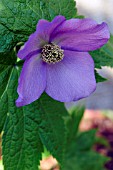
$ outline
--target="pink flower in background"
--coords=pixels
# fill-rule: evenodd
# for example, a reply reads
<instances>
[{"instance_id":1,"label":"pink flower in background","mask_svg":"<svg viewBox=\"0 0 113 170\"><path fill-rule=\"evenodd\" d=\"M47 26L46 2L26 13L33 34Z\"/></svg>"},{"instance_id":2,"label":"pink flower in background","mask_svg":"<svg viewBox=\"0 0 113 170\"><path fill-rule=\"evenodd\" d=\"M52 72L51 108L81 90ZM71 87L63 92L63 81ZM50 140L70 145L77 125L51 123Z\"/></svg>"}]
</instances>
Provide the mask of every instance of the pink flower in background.
<instances>
[{"instance_id":1,"label":"pink flower in background","mask_svg":"<svg viewBox=\"0 0 113 170\"><path fill-rule=\"evenodd\" d=\"M39 98L44 91L50 96L56 100L63 102L77 101L88 96L95 90L96 86L94 71L94 64L93 60L87 51L95 50L106 44L110 36L107 24L103 22L102 24L97 24L94 20L88 19L74 19L66 20L64 16L58 16L53 19L52 23L45 20L39 20L36 31L31 35L28 40L18 53L18 57L23 60L25 60L21 73L19 80L18 90L19 97L16 102L16 106L23 106L31 103Z\"/></svg>"}]
</instances>

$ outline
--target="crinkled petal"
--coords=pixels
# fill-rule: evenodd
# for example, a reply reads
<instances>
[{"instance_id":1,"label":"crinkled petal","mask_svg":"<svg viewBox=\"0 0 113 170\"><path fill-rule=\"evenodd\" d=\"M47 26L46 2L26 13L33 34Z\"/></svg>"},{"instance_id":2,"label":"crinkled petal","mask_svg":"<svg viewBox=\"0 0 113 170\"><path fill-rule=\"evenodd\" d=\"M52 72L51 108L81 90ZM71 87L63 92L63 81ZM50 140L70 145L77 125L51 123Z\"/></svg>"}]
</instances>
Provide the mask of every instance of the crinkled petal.
<instances>
[{"instance_id":1,"label":"crinkled petal","mask_svg":"<svg viewBox=\"0 0 113 170\"><path fill-rule=\"evenodd\" d=\"M48 65L47 68L47 83L46 88L45 90L48 95L57 100L62 102L66 102L75 101L88 96L94 91L96 87L96 83L94 73L94 63L91 57L88 53L84 52L80 52L68 51L66 50L64 54L66 54L65 55L64 59L60 62L54 65Z\"/></svg>"},{"instance_id":2,"label":"crinkled petal","mask_svg":"<svg viewBox=\"0 0 113 170\"><path fill-rule=\"evenodd\" d=\"M54 42L61 46L64 49L70 50L79 51L85 52L98 49L99 48L105 44L108 40L110 36L109 30L107 24L103 22L102 24L97 24L97 22L93 20L89 19L71 19L64 22L64 23L55 30L53 35L51 38L51 42Z\"/></svg>"},{"instance_id":3,"label":"crinkled petal","mask_svg":"<svg viewBox=\"0 0 113 170\"><path fill-rule=\"evenodd\" d=\"M45 89L46 85L46 64L40 60L39 55L38 56L36 55L25 61L21 74L19 79L19 83L17 91L19 95L19 97L16 102L16 104L18 107L26 105L31 103L37 99L38 99Z\"/></svg>"},{"instance_id":4,"label":"crinkled petal","mask_svg":"<svg viewBox=\"0 0 113 170\"><path fill-rule=\"evenodd\" d=\"M23 47L19 50L18 55L19 58L21 59L25 59L30 56L36 55L39 51L42 46L48 43L51 35L54 30L59 26L66 20L65 17L61 16L57 16L57 18L56 16L52 22L49 22L43 19L39 20L39 22L38 22L36 31L32 34L30 36L28 40Z\"/></svg>"}]
</instances>

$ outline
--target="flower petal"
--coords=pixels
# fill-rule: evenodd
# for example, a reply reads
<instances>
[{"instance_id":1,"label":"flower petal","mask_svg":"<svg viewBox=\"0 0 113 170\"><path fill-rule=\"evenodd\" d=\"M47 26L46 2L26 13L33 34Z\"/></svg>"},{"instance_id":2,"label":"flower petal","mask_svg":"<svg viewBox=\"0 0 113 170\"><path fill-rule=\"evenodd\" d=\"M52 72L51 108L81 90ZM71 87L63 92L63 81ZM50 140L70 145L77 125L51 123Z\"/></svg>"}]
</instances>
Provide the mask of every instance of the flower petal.
<instances>
[{"instance_id":1,"label":"flower petal","mask_svg":"<svg viewBox=\"0 0 113 170\"><path fill-rule=\"evenodd\" d=\"M107 24L103 22L102 24L97 24L94 20L88 19L71 19L66 21L54 31L54 35L52 36L51 41L56 43L62 47L64 49L69 50L80 51L85 52L98 49L99 48L105 44L108 40L110 36L109 30Z\"/></svg>"},{"instance_id":2,"label":"flower petal","mask_svg":"<svg viewBox=\"0 0 113 170\"><path fill-rule=\"evenodd\" d=\"M46 64L40 60L39 55L38 56L36 55L25 61L21 74L19 80L18 90L19 98L17 99L16 104L18 107L26 105L31 103L37 99L38 99L45 89L46 85Z\"/></svg>"},{"instance_id":3,"label":"flower petal","mask_svg":"<svg viewBox=\"0 0 113 170\"><path fill-rule=\"evenodd\" d=\"M57 16L50 22L47 21L43 19L38 22L37 26L37 30L36 30L39 34L40 39L41 39L47 42L48 43L49 42L52 35L57 28L61 25L62 25L63 22L66 21L65 17L60 15L58 16Z\"/></svg>"},{"instance_id":4,"label":"flower petal","mask_svg":"<svg viewBox=\"0 0 113 170\"><path fill-rule=\"evenodd\" d=\"M35 32L32 34L30 36L28 40L23 47L19 50L18 55L19 58L21 59L25 59L30 56L36 55L39 51L42 46L48 43L51 35L54 30L62 23L66 20L65 17L58 15L60 16L55 17L53 21L51 22L49 22L43 19L39 20L39 23L38 21L36 32Z\"/></svg>"},{"instance_id":5,"label":"flower petal","mask_svg":"<svg viewBox=\"0 0 113 170\"><path fill-rule=\"evenodd\" d=\"M31 56L36 55L40 52L41 44L40 39L39 41L37 32L33 32L35 33L31 34L28 40L24 45L25 46L22 46L18 52L17 56L21 59L24 60L31 57Z\"/></svg>"},{"instance_id":6,"label":"flower petal","mask_svg":"<svg viewBox=\"0 0 113 170\"><path fill-rule=\"evenodd\" d=\"M48 95L57 100L62 102L66 102L75 101L88 96L94 91L96 87L96 83L94 73L94 63L91 57L88 53L84 52L65 51L65 55L64 59L60 62L54 65L48 65L47 68L47 85L45 91L46 91Z\"/></svg>"}]
</instances>

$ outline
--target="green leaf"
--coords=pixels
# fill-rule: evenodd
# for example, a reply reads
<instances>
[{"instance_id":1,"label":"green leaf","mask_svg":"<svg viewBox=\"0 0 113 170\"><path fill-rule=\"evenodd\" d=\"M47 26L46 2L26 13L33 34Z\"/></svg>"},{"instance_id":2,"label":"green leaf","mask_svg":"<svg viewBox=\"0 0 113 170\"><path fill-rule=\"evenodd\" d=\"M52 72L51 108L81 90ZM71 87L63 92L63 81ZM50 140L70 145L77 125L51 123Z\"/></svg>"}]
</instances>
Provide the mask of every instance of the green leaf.
<instances>
[{"instance_id":1,"label":"green leaf","mask_svg":"<svg viewBox=\"0 0 113 170\"><path fill-rule=\"evenodd\" d=\"M16 51L14 50L10 50L12 51L8 51L4 53L0 53L0 71L0 73L2 69L1 68L3 67L7 68L6 67L10 66L14 66L17 60Z\"/></svg>"},{"instance_id":2,"label":"green leaf","mask_svg":"<svg viewBox=\"0 0 113 170\"><path fill-rule=\"evenodd\" d=\"M56 16L59 15L63 15L68 19L76 17L77 13L77 9L75 8L76 4L74 0L61 0L63 1L59 0L48 0L48 4L47 4L48 6L51 19L52 19Z\"/></svg>"},{"instance_id":3,"label":"green leaf","mask_svg":"<svg viewBox=\"0 0 113 170\"><path fill-rule=\"evenodd\" d=\"M90 53L94 60L95 66L95 68L101 68L101 66L109 66L113 67L113 60L112 56L111 56L107 54L101 49L99 50L98 50L91 52Z\"/></svg>"},{"instance_id":4,"label":"green leaf","mask_svg":"<svg viewBox=\"0 0 113 170\"><path fill-rule=\"evenodd\" d=\"M79 125L84 113L85 108L82 106L78 106L72 110L68 117L66 117L66 121L67 133L67 149L70 144L70 142L74 141L76 138L76 136L78 132Z\"/></svg>"},{"instance_id":5,"label":"green leaf","mask_svg":"<svg viewBox=\"0 0 113 170\"><path fill-rule=\"evenodd\" d=\"M67 116L67 111L65 108L63 103L56 101L51 98L45 94L43 94L39 101L39 105L40 109L39 117L40 121L39 126L39 131L40 137L43 143L46 147L48 151L50 151L53 156L58 160L61 165L63 164L64 154L65 148L66 136L66 132L65 125L63 117Z\"/></svg>"},{"instance_id":6,"label":"green leaf","mask_svg":"<svg viewBox=\"0 0 113 170\"><path fill-rule=\"evenodd\" d=\"M110 55L113 60L113 34L112 36L111 34L110 39L106 45L105 46L104 45L102 49L107 55L108 53L109 57ZM112 62L113 62L113 61L112 60Z\"/></svg>"},{"instance_id":7,"label":"green leaf","mask_svg":"<svg viewBox=\"0 0 113 170\"><path fill-rule=\"evenodd\" d=\"M0 53L0 90L3 88L1 87L3 83L7 82L7 78L8 79L11 72L11 70L15 65L17 59L16 54L14 50L10 50L12 51L9 51L5 53Z\"/></svg>"},{"instance_id":8,"label":"green leaf","mask_svg":"<svg viewBox=\"0 0 113 170\"><path fill-rule=\"evenodd\" d=\"M109 159L95 152L91 151L89 152L76 152L75 156L70 159L68 157L68 161L67 159L65 166L65 170L84 170L82 169L87 170L105 170L104 167L105 164L108 160Z\"/></svg>"},{"instance_id":9,"label":"green leaf","mask_svg":"<svg viewBox=\"0 0 113 170\"><path fill-rule=\"evenodd\" d=\"M5 67L7 68L3 70L0 74L0 95L1 97L6 88L8 81L11 71L12 67L11 66L7 66L9 67Z\"/></svg>"},{"instance_id":10,"label":"green leaf","mask_svg":"<svg viewBox=\"0 0 113 170\"><path fill-rule=\"evenodd\" d=\"M108 148L110 148L110 144L108 140L104 137L96 137L95 139L95 143L98 144L102 145Z\"/></svg>"},{"instance_id":11,"label":"green leaf","mask_svg":"<svg viewBox=\"0 0 113 170\"><path fill-rule=\"evenodd\" d=\"M0 99L0 134L2 132L5 122L7 116L8 110L8 99L7 92L4 92L4 93Z\"/></svg>"},{"instance_id":12,"label":"green leaf","mask_svg":"<svg viewBox=\"0 0 113 170\"><path fill-rule=\"evenodd\" d=\"M37 136L39 133L40 138L42 142L51 153L59 162L59 163L63 164L64 154L66 136L64 120L63 121L63 116L67 116L67 112L64 106L64 104L59 102L55 101L45 94L43 94L39 101L36 101L35 104L33 103L30 105L23 107L24 111L26 108L26 110L29 114L26 113L26 119L29 118L32 120L32 114L34 114L35 118L37 115L37 127L38 125ZM23 122L25 123L24 126L25 126L27 122ZM29 126L31 125L29 122ZM36 135L35 133L34 137ZM33 138L32 140L34 141ZM21 126L22 128L22 125Z\"/></svg>"},{"instance_id":13,"label":"green leaf","mask_svg":"<svg viewBox=\"0 0 113 170\"><path fill-rule=\"evenodd\" d=\"M16 56L14 51L10 51L12 52L5 53L0 54L0 132L2 131L6 118L8 111L8 102L7 89L9 82L10 75L13 67L14 67L15 64L14 64L16 61Z\"/></svg>"},{"instance_id":14,"label":"green leaf","mask_svg":"<svg viewBox=\"0 0 113 170\"><path fill-rule=\"evenodd\" d=\"M92 130L86 131L79 134L76 139L76 150L81 150L85 151L86 150L90 150L95 142L95 139L96 135L95 137L97 130L93 129Z\"/></svg>"},{"instance_id":15,"label":"green leaf","mask_svg":"<svg viewBox=\"0 0 113 170\"><path fill-rule=\"evenodd\" d=\"M111 37L107 44L105 46L98 50L91 52L90 53L93 58L95 63L95 67L97 68L101 68L101 66L108 66L113 67L113 45L112 47L113 41L113 37L111 34Z\"/></svg>"},{"instance_id":16,"label":"green leaf","mask_svg":"<svg viewBox=\"0 0 113 170\"><path fill-rule=\"evenodd\" d=\"M11 47L15 45L14 39L15 37L14 38L14 34L11 30L10 32L8 28L7 29L7 24L5 23L6 26L5 27L3 22L2 24L1 18L1 14L2 12L1 7L2 9L1 3L0 1L0 53L7 51L13 48ZM4 15L4 18L6 16L7 17L9 16ZM8 20L8 18L5 19Z\"/></svg>"},{"instance_id":17,"label":"green leaf","mask_svg":"<svg viewBox=\"0 0 113 170\"><path fill-rule=\"evenodd\" d=\"M4 52L9 50L13 48L18 42L26 41L27 40L29 35L35 31L38 20L43 18L51 21L56 15L63 15L67 18L70 18L75 16L76 14L75 4L74 0L61 0L63 1L57 0L32 0L34 1L26 0L20 0L16 1L12 0L1 0L0 3L0 33L1 31L0 40L1 47L0 48L0 52Z\"/></svg>"},{"instance_id":18,"label":"green leaf","mask_svg":"<svg viewBox=\"0 0 113 170\"><path fill-rule=\"evenodd\" d=\"M97 83L106 81L108 80L100 75L99 74L95 69L95 75L96 81Z\"/></svg>"},{"instance_id":19,"label":"green leaf","mask_svg":"<svg viewBox=\"0 0 113 170\"><path fill-rule=\"evenodd\" d=\"M38 107L36 102L32 103L31 105L19 108L18 109L15 105L15 101L17 97L16 89L17 89L18 74L16 69L14 68L12 71L11 75L7 89L8 99L8 114L6 122L4 127L3 140L2 144L3 150L3 162L5 169L6 170L34 170L38 169L38 165L39 161L41 158L41 154L43 150L43 146L39 137L38 129L39 131L38 124L38 117L39 115L37 113Z\"/></svg>"},{"instance_id":20,"label":"green leaf","mask_svg":"<svg viewBox=\"0 0 113 170\"><path fill-rule=\"evenodd\" d=\"M76 154L77 150L79 152L84 151L88 152L92 147L95 142L95 136L96 138L95 134L96 136L96 130L94 129L91 130L79 133L76 136L75 140L71 139L73 140L69 142L71 143L68 143L67 152L67 156L65 157L72 157Z\"/></svg>"},{"instance_id":21,"label":"green leaf","mask_svg":"<svg viewBox=\"0 0 113 170\"><path fill-rule=\"evenodd\" d=\"M16 44L17 43L23 41L23 39L25 40L31 33L35 31L36 25L38 21L38 20L42 18L42 13L40 9L40 0L37 4L36 1L37 0L33 1L32 6L30 5L29 4L29 0L22 0L16 1L12 0L10 1L6 0L2 0L1 2L0 0L0 24L1 22L0 29L1 34L0 39L0 43L1 41L3 45L1 46L0 51L1 52L7 51L13 48ZM36 5L37 10L35 12L33 5L34 6Z\"/></svg>"}]
</instances>

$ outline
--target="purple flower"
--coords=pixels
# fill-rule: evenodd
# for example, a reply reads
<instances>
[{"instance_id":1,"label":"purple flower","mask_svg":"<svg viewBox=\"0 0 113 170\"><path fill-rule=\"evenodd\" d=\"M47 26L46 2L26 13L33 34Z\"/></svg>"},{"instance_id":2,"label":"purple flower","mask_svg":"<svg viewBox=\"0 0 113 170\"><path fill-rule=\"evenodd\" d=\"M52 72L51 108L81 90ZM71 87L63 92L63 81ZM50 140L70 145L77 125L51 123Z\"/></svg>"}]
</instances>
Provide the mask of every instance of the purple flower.
<instances>
[{"instance_id":1,"label":"purple flower","mask_svg":"<svg viewBox=\"0 0 113 170\"><path fill-rule=\"evenodd\" d=\"M88 51L96 50L102 46L107 42L110 37L108 27L106 23L98 24L94 21L90 19L74 19L66 20L64 16L56 16L51 23L43 19L41 19L38 23L36 31L31 35L28 40L18 53L18 57L23 60L25 60L21 74L19 80L18 90L19 97L16 102L16 106L23 106L31 103L39 98L44 91L50 96L56 100L63 102L77 101L90 95L94 91L96 87L96 83L94 73L94 64L93 60L89 54Z\"/></svg>"}]
</instances>

